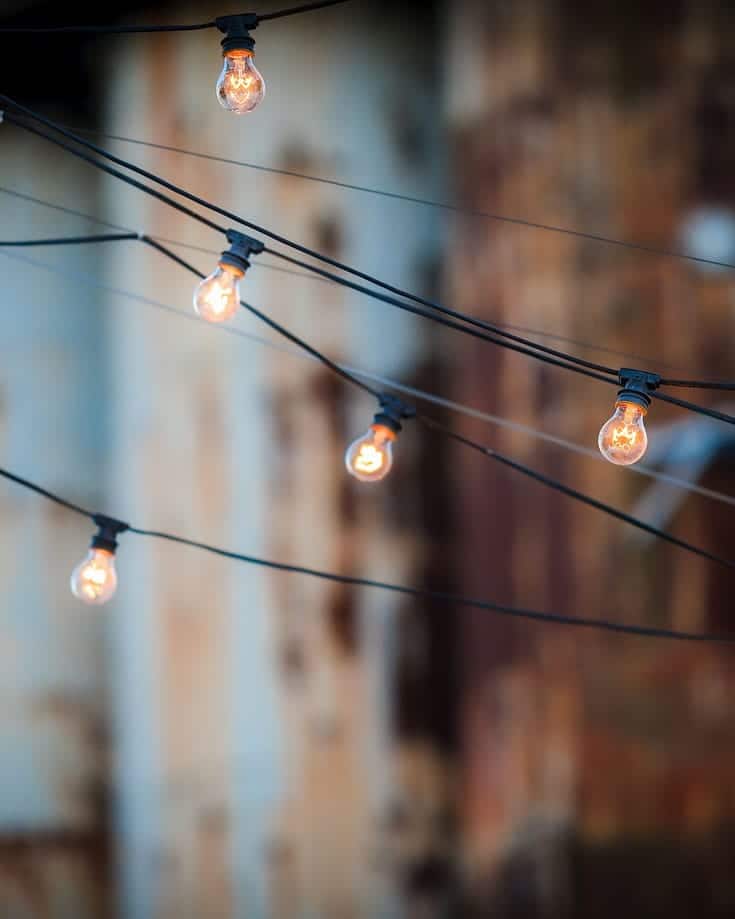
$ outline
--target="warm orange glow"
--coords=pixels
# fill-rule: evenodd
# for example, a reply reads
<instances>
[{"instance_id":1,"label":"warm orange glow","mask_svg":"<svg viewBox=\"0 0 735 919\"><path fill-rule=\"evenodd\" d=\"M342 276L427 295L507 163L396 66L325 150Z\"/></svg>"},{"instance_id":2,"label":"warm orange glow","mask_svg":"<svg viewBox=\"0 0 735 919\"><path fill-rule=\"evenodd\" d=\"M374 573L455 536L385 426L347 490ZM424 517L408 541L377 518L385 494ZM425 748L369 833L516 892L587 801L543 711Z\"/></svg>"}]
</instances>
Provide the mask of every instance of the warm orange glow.
<instances>
[{"instance_id":1,"label":"warm orange glow","mask_svg":"<svg viewBox=\"0 0 735 919\"><path fill-rule=\"evenodd\" d=\"M223 68L217 83L216 92L221 105L225 108L239 114L250 112L261 102L265 94L265 82L254 64L252 52L248 50L237 49L225 52Z\"/></svg>"},{"instance_id":2,"label":"warm orange glow","mask_svg":"<svg viewBox=\"0 0 735 919\"><path fill-rule=\"evenodd\" d=\"M603 456L611 462L618 465L629 465L638 461L645 453L648 441L643 420L647 412L643 406L622 400L616 403L614 415L602 426L598 439L598 445Z\"/></svg>"},{"instance_id":3,"label":"warm orange glow","mask_svg":"<svg viewBox=\"0 0 735 919\"><path fill-rule=\"evenodd\" d=\"M207 321L216 323L226 321L234 315L240 305L239 279L243 276L244 272L237 267L224 263L220 263L216 271L197 286L194 296L194 307L198 314Z\"/></svg>"},{"instance_id":4,"label":"warm orange glow","mask_svg":"<svg viewBox=\"0 0 735 919\"><path fill-rule=\"evenodd\" d=\"M361 481L379 481L387 475L392 465L392 443L397 435L391 429L379 424L374 424L366 434L359 438L348 447L345 456L345 460L348 471Z\"/></svg>"},{"instance_id":5,"label":"warm orange glow","mask_svg":"<svg viewBox=\"0 0 735 919\"><path fill-rule=\"evenodd\" d=\"M74 570L71 577L71 588L74 595L86 603L100 605L110 599L116 590L117 582L113 553L105 549L93 548Z\"/></svg>"}]
</instances>

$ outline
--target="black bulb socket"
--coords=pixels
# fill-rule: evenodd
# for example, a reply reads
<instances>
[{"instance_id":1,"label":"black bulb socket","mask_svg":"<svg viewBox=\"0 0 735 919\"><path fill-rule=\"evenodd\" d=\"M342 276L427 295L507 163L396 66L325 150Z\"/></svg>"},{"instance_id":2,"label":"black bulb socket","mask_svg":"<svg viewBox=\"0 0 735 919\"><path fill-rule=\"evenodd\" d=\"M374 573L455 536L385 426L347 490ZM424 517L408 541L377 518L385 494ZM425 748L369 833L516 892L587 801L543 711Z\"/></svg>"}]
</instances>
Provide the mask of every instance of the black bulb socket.
<instances>
[{"instance_id":1,"label":"black bulb socket","mask_svg":"<svg viewBox=\"0 0 735 919\"><path fill-rule=\"evenodd\" d=\"M620 389L617 396L617 401L635 404L647 409L650 407L652 399L650 394L657 389L661 382L661 377L657 374L626 368L619 370Z\"/></svg>"},{"instance_id":2,"label":"black bulb socket","mask_svg":"<svg viewBox=\"0 0 735 919\"><path fill-rule=\"evenodd\" d=\"M96 514L93 519L98 528L97 532L93 537L90 546L93 549L99 549L107 551L114 555L117 548L117 537L120 533L129 529L129 525L113 518L108 517L104 515Z\"/></svg>"},{"instance_id":3,"label":"black bulb socket","mask_svg":"<svg viewBox=\"0 0 735 919\"><path fill-rule=\"evenodd\" d=\"M415 417L416 411L413 407L408 405L398 398L388 394L383 394L379 397L380 411L374 415L373 424L383 426L391 430L394 434L398 434L402 429L401 421L407 419Z\"/></svg>"},{"instance_id":4,"label":"black bulb socket","mask_svg":"<svg viewBox=\"0 0 735 919\"><path fill-rule=\"evenodd\" d=\"M218 17L215 21L216 26L225 36L220 43L224 53L235 50L244 50L252 52L255 47L255 41L249 33L258 26L258 16L253 14L235 15Z\"/></svg>"},{"instance_id":5,"label":"black bulb socket","mask_svg":"<svg viewBox=\"0 0 735 919\"><path fill-rule=\"evenodd\" d=\"M246 235L233 230L228 230L226 234L230 246L228 250L222 253L219 261L220 265L228 265L237 268L244 274L250 266L249 257L254 254L258 254L264 251L264 244L260 241Z\"/></svg>"}]
</instances>

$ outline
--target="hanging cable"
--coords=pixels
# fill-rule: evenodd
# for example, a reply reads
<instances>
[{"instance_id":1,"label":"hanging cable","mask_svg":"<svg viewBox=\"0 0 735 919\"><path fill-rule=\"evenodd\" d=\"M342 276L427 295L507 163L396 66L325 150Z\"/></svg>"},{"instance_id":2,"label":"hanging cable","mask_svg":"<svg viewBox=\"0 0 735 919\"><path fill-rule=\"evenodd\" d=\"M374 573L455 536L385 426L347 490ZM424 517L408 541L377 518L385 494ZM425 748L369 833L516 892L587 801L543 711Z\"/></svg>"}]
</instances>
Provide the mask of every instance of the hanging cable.
<instances>
[{"instance_id":1,"label":"hanging cable","mask_svg":"<svg viewBox=\"0 0 735 919\"><path fill-rule=\"evenodd\" d=\"M701 632L688 632L641 626L610 621L540 612L497 604L444 592L398 585L387 582L335 573L261 558L236 552L165 532L137 527L105 515L90 512L26 479L0 467L0 476L92 521L97 528L88 557L73 571L72 588L77 596L89 603L105 602L116 587L117 579L110 556L114 556L118 534L126 533L158 539L200 550L231 560L278 571L299 574L336 583L379 589L432 602L482 609L500 615L545 623L595 629L644 637L726 644L735 643L735 636Z\"/></svg>"},{"instance_id":2,"label":"hanging cable","mask_svg":"<svg viewBox=\"0 0 735 919\"><path fill-rule=\"evenodd\" d=\"M340 366L312 347L306 342L245 301L240 301L242 306L257 318L289 341L316 358L334 373L374 397L378 397L379 393L368 384L342 369ZM204 279L206 276L192 265L150 237L142 236L141 240L174 262L200 278Z\"/></svg>"},{"instance_id":3,"label":"hanging cable","mask_svg":"<svg viewBox=\"0 0 735 919\"><path fill-rule=\"evenodd\" d=\"M138 233L120 233L118 234L109 234L86 236L55 238L32 240L20 240L0 241L0 246L5 247L32 247L78 245L130 240L138 240Z\"/></svg>"},{"instance_id":4,"label":"hanging cable","mask_svg":"<svg viewBox=\"0 0 735 919\"><path fill-rule=\"evenodd\" d=\"M106 159L158 184L196 204L230 219L275 241L379 287L393 294L424 306L441 314L452 317L470 325L490 331L496 335L522 344L536 351L562 358L568 362L600 373L617 374L615 369L581 359L516 336L486 322L458 312L435 302L413 294L286 238L207 201L154 174L112 154L100 147L75 135L48 119L23 106L6 96L0 94L1 101L77 144L96 153ZM12 115L6 114L4 119L45 139L91 164L102 168L103 164L30 125ZM159 200L166 200L165 196L155 193ZM303 267L315 270L306 263L302 263ZM138 182L134 187L145 190Z\"/></svg>"},{"instance_id":5,"label":"hanging cable","mask_svg":"<svg viewBox=\"0 0 735 919\"><path fill-rule=\"evenodd\" d=\"M243 306L255 316L314 357L330 370L353 385L367 392L380 401L381 410L374 419L373 429L379 428L380 439L374 443L369 432L366 442L360 439L352 446L357 447L365 443L370 456L370 462L365 462L365 474L357 477L371 481L382 479L392 464L391 442L401 429L400 420L416 415L413 409L394 399L392 404L386 402L387 397L342 368L321 352L247 303L242 302ZM582 493L472 440L466 438L427 416L421 415L420 420L424 425L493 459L550 488L577 500L700 557L729 568L735 568L735 561L713 554ZM162 254L197 277L204 278L203 273L171 251L144 236L141 240L151 245ZM350 464L348 450L348 470L356 474ZM385 458L380 456L380 450L386 451ZM387 429L388 434L383 435L383 429Z\"/></svg>"},{"instance_id":6,"label":"hanging cable","mask_svg":"<svg viewBox=\"0 0 735 919\"><path fill-rule=\"evenodd\" d=\"M683 372L677 367L659 359L615 349L585 341L530 327L507 323L496 323L500 328L532 335L569 344L586 349L606 353L638 363L647 363ZM126 228L108 222L88 214L0 186L0 192L46 207L106 226L111 228L128 232ZM310 270L299 271L258 261L258 267L268 270L316 281L333 284L338 283L331 278L324 278ZM218 255L216 250L182 241L156 235L149 237L163 243L210 255Z\"/></svg>"},{"instance_id":7,"label":"hanging cable","mask_svg":"<svg viewBox=\"0 0 735 919\"><path fill-rule=\"evenodd\" d=\"M493 325L458 312L395 287L279 235L188 192L165 179L113 155L96 145L82 139L6 96L0 94L0 100L76 143L121 166L155 182L199 205L229 218L276 241L371 283L386 290L445 315L460 319L463 323L491 331L494 335L523 344L527 350L519 352L542 359L536 352L562 358L568 364L555 363L571 370L571 364L577 365L577 372L610 383L616 381L604 378L600 374L617 375L617 371L612 368L584 360L511 334ZM163 195L107 167L60 141L12 116L6 115L7 120L65 149L69 152L151 194L203 222L207 220ZM696 406L692 402L682 406L735 425L735 418ZM495 339L486 337L488 341L517 351L521 350L508 344L502 344ZM294 263L313 271L318 271L314 266L294 260ZM407 310L408 306L397 301L392 304ZM279 257L289 259L284 254L268 250ZM346 286L352 286L344 279L339 279ZM432 319L433 314L418 313ZM555 364L551 358L545 358L548 363ZM210 226L222 230L210 222ZM469 328L466 334L472 334ZM465 327L451 326L459 329Z\"/></svg>"},{"instance_id":8,"label":"hanging cable","mask_svg":"<svg viewBox=\"0 0 735 919\"><path fill-rule=\"evenodd\" d=\"M443 210L464 216L502 222L527 228L556 233L660 256L731 269L735 268L735 263L694 256L685 252L642 244L575 229L523 219L448 203L308 174L205 153L184 148L108 133L95 129L82 129L67 125L62 126L77 134L101 137L109 140L162 150L213 162L245 168L270 174L299 179L403 202Z\"/></svg>"},{"instance_id":9,"label":"hanging cable","mask_svg":"<svg viewBox=\"0 0 735 919\"><path fill-rule=\"evenodd\" d=\"M61 33L110 34L126 34L197 31L217 28L217 20L211 20L193 24L133 25L74 25L22 26L0 26L0 34L5 33L14 34ZM315 2L264 14L252 14L258 23L302 13L314 11L346 2L348 0L321 0L321 2Z\"/></svg>"},{"instance_id":10,"label":"hanging cable","mask_svg":"<svg viewBox=\"0 0 735 919\"><path fill-rule=\"evenodd\" d=\"M407 385L388 377L340 363L339 367L350 374L375 384L382 389L388 388L404 395L442 407L456 413L525 435L587 458L603 461L599 451L592 449L521 423L476 409L418 388ZM104 284L88 273L63 268L25 256L3 252L6 258L39 268L76 283L81 283L109 294L146 305L190 322L199 322L198 317L173 306L127 290ZM735 506L735 497L693 483L639 464L630 467L631 471L645 477L730 506ZM291 356L314 361L318 359L297 346L292 348L232 326L224 324L214 327L216 330ZM207 249L205 253L216 255L216 251Z\"/></svg>"}]
</instances>

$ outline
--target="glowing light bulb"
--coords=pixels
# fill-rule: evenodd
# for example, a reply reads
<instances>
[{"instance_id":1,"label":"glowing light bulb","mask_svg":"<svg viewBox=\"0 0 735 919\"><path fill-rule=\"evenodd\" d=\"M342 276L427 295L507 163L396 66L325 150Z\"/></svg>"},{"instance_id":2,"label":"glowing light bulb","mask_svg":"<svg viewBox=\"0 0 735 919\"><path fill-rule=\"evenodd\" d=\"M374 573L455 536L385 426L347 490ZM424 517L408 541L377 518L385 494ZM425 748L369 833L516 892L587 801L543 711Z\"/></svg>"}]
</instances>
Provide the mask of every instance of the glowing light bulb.
<instances>
[{"instance_id":1,"label":"glowing light bulb","mask_svg":"<svg viewBox=\"0 0 735 919\"><path fill-rule=\"evenodd\" d=\"M92 548L74 570L71 576L71 591L79 599L88 604L99 605L106 603L114 594L117 586L117 576L114 560L114 553L103 549L96 549Z\"/></svg>"},{"instance_id":2,"label":"glowing light bulb","mask_svg":"<svg viewBox=\"0 0 735 919\"><path fill-rule=\"evenodd\" d=\"M265 83L254 63L252 50L244 48L235 48L230 50L225 50L223 57L223 68L216 85L216 92L218 100L225 109L240 114L248 113L256 108L265 96Z\"/></svg>"},{"instance_id":3,"label":"glowing light bulb","mask_svg":"<svg viewBox=\"0 0 735 919\"><path fill-rule=\"evenodd\" d=\"M643 420L647 412L647 408L640 404L619 399L616 403L614 414L601 428L598 439L598 446L603 456L612 463L618 465L630 465L641 459L647 449L648 439Z\"/></svg>"},{"instance_id":4,"label":"glowing light bulb","mask_svg":"<svg viewBox=\"0 0 735 919\"><path fill-rule=\"evenodd\" d=\"M244 276L244 270L232 265L220 262L216 270L196 287L194 295L194 307L197 313L205 320L215 323L226 321L232 317L240 306L239 280Z\"/></svg>"},{"instance_id":5,"label":"glowing light bulb","mask_svg":"<svg viewBox=\"0 0 735 919\"><path fill-rule=\"evenodd\" d=\"M114 519L96 514L93 518L98 527L97 533L93 537L89 551L83 560L76 566L71 575L70 584L72 592L77 598L90 605L100 605L105 603L114 595L117 585L117 575L115 567L116 538L119 533L128 529L128 525Z\"/></svg>"},{"instance_id":6,"label":"glowing light bulb","mask_svg":"<svg viewBox=\"0 0 735 919\"><path fill-rule=\"evenodd\" d=\"M345 461L348 472L361 481L370 482L382 480L389 472L393 464L392 443L396 437L396 433L386 426L379 424L373 424L368 432L353 442L347 449L345 456Z\"/></svg>"},{"instance_id":7,"label":"glowing light bulb","mask_svg":"<svg viewBox=\"0 0 735 919\"><path fill-rule=\"evenodd\" d=\"M201 317L210 322L217 323L230 319L240 306L240 296L239 283L250 266L249 255L263 252L264 244L258 240L233 230L228 230L226 236L230 246L221 256L216 270L195 288L193 300L195 310Z\"/></svg>"},{"instance_id":8,"label":"glowing light bulb","mask_svg":"<svg viewBox=\"0 0 735 919\"><path fill-rule=\"evenodd\" d=\"M401 420L415 415L415 411L393 396L384 394L379 396L380 410L374 417L373 422L366 434L354 441L347 449L345 455L345 462L348 472L361 481L372 482L381 480L387 476L391 469L393 462L392 445L401 430Z\"/></svg>"}]
</instances>

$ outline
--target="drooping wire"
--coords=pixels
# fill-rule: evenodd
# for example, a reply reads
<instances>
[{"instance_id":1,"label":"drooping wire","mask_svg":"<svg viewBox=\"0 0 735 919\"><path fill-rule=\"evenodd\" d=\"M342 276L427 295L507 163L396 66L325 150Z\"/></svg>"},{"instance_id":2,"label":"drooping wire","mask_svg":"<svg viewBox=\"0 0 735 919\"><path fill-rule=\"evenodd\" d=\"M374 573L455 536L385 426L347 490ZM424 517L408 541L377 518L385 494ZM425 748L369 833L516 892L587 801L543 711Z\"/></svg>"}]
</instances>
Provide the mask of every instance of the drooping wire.
<instances>
[{"instance_id":1,"label":"drooping wire","mask_svg":"<svg viewBox=\"0 0 735 919\"><path fill-rule=\"evenodd\" d=\"M340 363L341 368L349 373L378 385L466 416L518 432L577 454L601 462L605 462L598 450L589 448L498 415L494 415L405 384L388 377L372 373L362 369ZM43 269L71 281L82 283L110 294L143 304L170 314L180 319L202 325L201 319L191 313L134 292L104 284L88 273L63 268L25 256L3 252L4 257ZM629 467L631 472L731 506L735 506L735 497L699 485L653 469L639 463ZM209 330L238 337L288 355L315 361L319 359L297 347L291 348L233 326L221 324L216 325L208 324L203 327Z\"/></svg>"},{"instance_id":2,"label":"drooping wire","mask_svg":"<svg viewBox=\"0 0 735 919\"><path fill-rule=\"evenodd\" d=\"M95 144L87 141L4 95L0 94L1 101L77 144L116 164L148 179L200 206L219 214L286 246L383 289L392 294L422 305L441 314L460 320L465 323L491 332L496 335L522 344L536 351L562 358L570 363L602 373L618 375L615 369L584 360L512 334L492 324L458 312L435 302L411 293L300 244L201 198L151 172L114 155ZM92 158L82 156L80 152L12 115L5 114L6 120L49 141L92 164L102 168L102 164ZM159 200L167 200L158 193ZM134 186L145 190L139 183Z\"/></svg>"},{"instance_id":3,"label":"drooping wire","mask_svg":"<svg viewBox=\"0 0 735 919\"><path fill-rule=\"evenodd\" d=\"M419 419L426 426L493 459L550 488L618 519L700 557L735 570L735 561L714 554L691 544L566 485L461 435L444 425L427 416L419 415ZM244 307L262 321L321 362L325 367L350 383L377 398L381 394L341 367L321 352L250 305L241 301ZM200 271L179 256L152 240L142 237L142 241L151 245L162 254L191 273L201 278L205 277Z\"/></svg>"},{"instance_id":4,"label":"drooping wire","mask_svg":"<svg viewBox=\"0 0 735 919\"><path fill-rule=\"evenodd\" d=\"M386 376L375 374L360 368L340 363L340 367L352 375L369 381L377 385L475 419L523 434L596 461L605 462L597 449L592 449L521 423L476 409L418 388L409 386ZM201 319L194 314L131 291L104 284L91 275L81 271L66 269L26 256L1 252L7 258L41 268L65 279L84 284L113 295L146 305L187 321L202 325ZM735 497L699 485L653 469L639 463L628 467L628 471L734 507ZM223 324L207 324L203 327L210 331L231 335L291 356L314 361L319 359L297 347L292 348L232 326ZM215 250L204 250L210 254Z\"/></svg>"},{"instance_id":5,"label":"drooping wire","mask_svg":"<svg viewBox=\"0 0 735 919\"><path fill-rule=\"evenodd\" d=\"M380 393L368 384L342 369L340 366L315 349L305 341L245 301L241 301L242 306L257 318L283 337L319 360L334 373L377 399ZM153 239L144 235L141 240L180 266L202 279L207 277L192 265L170 250Z\"/></svg>"},{"instance_id":6,"label":"drooping wire","mask_svg":"<svg viewBox=\"0 0 735 919\"><path fill-rule=\"evenodd\" d=\"M270 13L258 14L258 21L260 22L272 20L302 13L315 11L343 3L348 0L318 0L318 2L314 2L303 4L298 6L275 11Z\"/></svg>"},{"instance_id":7,"label":"drooping wire","mask_svg":"<svg viewBox=\"0 0 735 919\"><path fill-rule=\"evenodd\" d=\"M0 26L0 33L20 34L71 33L100 34L127 34L198 31L216 28L218 23L214 20L192 24L136 25L73 25L49 26ZM262 22L302 13L314 11L346 2L348 0L321 0L319 1L268 13L257 15L257 21Z\"/></svg>"},{"instance_id":8,"label":"drooping wire","mask_svg":"<svg viewBox=\"0 0 735 919\"><path fill-rule=\"evenodd\" d=\"M644 637L723 644L730 645L735 642L735 636L698 632L688 632L641 626L610 621L541 612L502 605L444 592L405 586L377 580L357 577L265 559L232 551L162 531L148 529L126 524L126 531L131 534L158 539L204 551L227 559L282 572L294 573L332 582L354 586L375 588L406 596L412 596L428 602L439 602L450 605L476 608L500 615L545 623L595 629ZM79 515L95 520L97 515L28 480L0 467L0 476L21 486Z\"/></svg>"},{"instance_id":9,"label":"drooping wire","mask_svg":"<svg viewBox=\"0 0 735 919\"><path fill-rule=\"evenodd\" d=\"M75 245L101 243L119 241L134 240L138 239L138 233L119 233L117 234L106 234L86 236L55 238L28 240L18 240L0 241L0 246L5 247L34 247Z\"/></svg>"},{"instance_id":10,"label":"drooping wire","mask_svg":"<svg viewBox=\"0 0 735 919\"><path fill-rule=\"evenodd\" d=\"M696 256L677 250L657 247L552 224L547 224L420 197L313 175L291 170L263 165L169 145L152 142L91 129L81 129L64 125L68 129L78 134L102 137L111 140L175 153L205 160L281 176L299 179L403 202L451 212L464 216L507 223L527 228L556 233L660 256L725 268L734 269L735 264L714 259Z\"/></svg>"},{"instance_id":11,"label":"drooping wire","mask_svg":"<svg viewBox=\"0 0 735 919\"><path fill-rule=\"evenodd\" d=\"M507 323L496 323L501 328L532 335L569 344L590 350L603 352L635 362L639 362L684 372L680 368L656 358L619 350L585 341L530 327ZM106 226L112 229L135 233L132 231L89 214L0 186L0 192L46 207ZM330 278L324 278L311 271L294 270L266 263L259 259L254 267L279 272L306 279L332 284L337 283ZM189 250L215 256L219 255L218 250L158 235L147 234L151 238L163 243Z\"/></svg>"},{"instance_id":12,"label":"drooping wire","mask_svg":"<svg viewBox=\"0 0 735 919\"><path fill-rule=\"evenodd\" d=\"M271 231L207 201L152 173L111 154L102 148L73 134L52 121L19 104L5 95L0 95L0 100L76 143L119 165L142 176L207 209L233 220L286 246L362 279L372 284L415 303L421 304L443 315L457 318L467 325L485 329L502 338L521 343L529 350L523 350L489 337L484 340L569 369L575 364L578 372L601 381L617 383L617 373L615 369L579 358L512 334L492 324L466 315L396 287ZM12 116L6 115L7 120L65 149L69 152L171 205L205 223L207 219L150 188L123 175L64 143ZM728 423L735 424L735 418L689 403L679 402L682 406ZM556 363L551 356L564 358L567 364ZM315 272L316 267L305 263L296 263ZM408 305L395 302L392 304L406 309ZM606 379L599 374L609 374L616 379ZM224 231L210 221L209 227ZM340 283L349 286L345 279L340 279ZM468 334L472 334L468 328L461 327ZM426 314L426 318L435 318L433 314ZM542 358L542 354L551 357Z\"/></svg>"}]
</instances>

